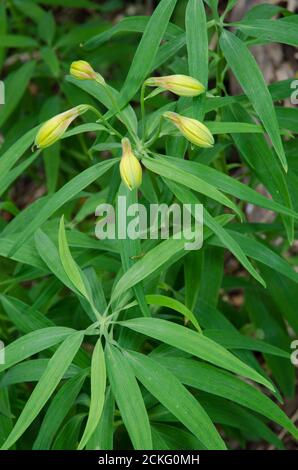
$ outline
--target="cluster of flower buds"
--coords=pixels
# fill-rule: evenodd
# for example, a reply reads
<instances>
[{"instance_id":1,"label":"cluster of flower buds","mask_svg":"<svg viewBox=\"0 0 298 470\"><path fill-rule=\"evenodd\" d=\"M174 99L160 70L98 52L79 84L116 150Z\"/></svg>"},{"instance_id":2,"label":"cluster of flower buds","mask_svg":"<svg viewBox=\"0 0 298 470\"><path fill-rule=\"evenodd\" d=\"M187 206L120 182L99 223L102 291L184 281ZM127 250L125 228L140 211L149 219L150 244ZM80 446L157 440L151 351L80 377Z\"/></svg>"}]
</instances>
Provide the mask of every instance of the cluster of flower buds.
<instances>
[{"instance_id":1,"label":"cluster of flower buds","mask_svg":"<svg viewBox=\"0 0 298 470\"><path fill-rule=\"evenodd\" d=\"M37 134L35 141L37 147L42 149L48 147L63 137L64 134L71 123L80 115L86 112L91 107L88 105L79 105L52 118L42 125ZM206 148L211 147L215 144L212 134L206 126L197 120L182 116L173 112L166 112L162 116L172 122L179 130L185 138L195 145ZM191 77L183 75L173 75L162 77L151 77L145 81L145 86L155 86L172 92L180 96L194 97L199 95L205 91L205 87L197 80ZM122 180L130 190L138 188L142 182L142 168L138 159L133 153L130 141L126 138L122 138L122 156L120 164L120 172ZM105 80L100 74L96 72L88 62L79 60L72 63L70 69L70 74L74 77L80 80L92 80L102 85L106 84Z\"/></svg>"}]
</instances>

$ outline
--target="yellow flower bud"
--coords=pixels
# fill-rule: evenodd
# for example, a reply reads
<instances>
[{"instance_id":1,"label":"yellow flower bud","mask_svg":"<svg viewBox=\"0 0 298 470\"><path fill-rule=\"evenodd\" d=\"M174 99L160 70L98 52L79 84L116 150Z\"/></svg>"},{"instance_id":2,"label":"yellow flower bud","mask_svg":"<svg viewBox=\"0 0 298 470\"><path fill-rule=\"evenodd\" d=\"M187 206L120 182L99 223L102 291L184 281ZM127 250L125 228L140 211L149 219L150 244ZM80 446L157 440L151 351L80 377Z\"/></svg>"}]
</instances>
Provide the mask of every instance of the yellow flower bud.
<instances>
[{"instance_id":1,"label":"yellow flower bud","mask_svg":"<svg viewBox=\"0 0 298 470\"><path fill-rule=\"evenodd\" d=\"M209 129L203 124L197 120L191 118L185 117L173 112L166 112L163 116L171 121L178 128L185 138L195 145L201 147L208 148L214 146L214 139Z\"/></svg>"},{"instance_id":2,"label":"yellow flower bud","mask_svg":"<svg viewBox=\"0 0 298 470\"><path fill-rule=\"evenodd\" d=\"M122 156L120 164L120 171L121 177L123 181L130 190L137 188L141 185L142 181L142 169L141 165L139 161L133 153L132 150L130 141L125 137L122 141Z\"/></svg>"},{"instance_id":3,"label":"yellow flower bud","mask_svg":"<svg viewBox=\"0 0 298 470\"><path fill-rule=\"evenodd\" d=\"M197 80L189 76L183 75L170 75L172 76L156 77L152 77L146 80L145 84L149 86L155 86L163 88L172 92L176 94L176 95L190 97L197 96L205 91L205 87Z\"/></svg>"},{"instance_id":4,"label":"yellow flower bud","mask_svg":"<svg viewBox=\"0 0 298 470\"><path fill-rule=\"evenodd\" d=\"M89 109L89 105L80 105L69 110L59 114L47 121L42 125L37 134L35 140L35 145L39 148L45 148L50 146L61 138L64 134L69 126L77 117L85 112Z\"/></svg>"},{"instance_id":5,"label":"yellow flower bud","mask_svg":"<svg viewBox=\"0 0 298 470\"><path fill-rule=\"evenodd\" d=\"M87 62L82 60L80 60L72 62L70 69L70 74L74 77L80 80L94 80L103 85L105 84L105 80L104 79L99 73L95 72L91 65Z\"/></svg>"}]
</instances>

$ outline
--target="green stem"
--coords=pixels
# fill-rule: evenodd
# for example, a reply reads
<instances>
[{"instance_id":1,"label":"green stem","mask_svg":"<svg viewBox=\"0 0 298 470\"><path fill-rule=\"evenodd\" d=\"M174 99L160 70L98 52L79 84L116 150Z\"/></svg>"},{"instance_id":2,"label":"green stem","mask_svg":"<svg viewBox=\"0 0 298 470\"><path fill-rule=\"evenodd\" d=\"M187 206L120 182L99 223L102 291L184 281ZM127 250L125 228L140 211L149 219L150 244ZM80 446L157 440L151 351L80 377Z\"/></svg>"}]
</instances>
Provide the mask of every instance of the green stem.
<instances>
[{"instance_id":1,"label":"green stem","mask_svg":"<svg viewBox=\"0 0 298 470\"><path fill-rule=\"evenodd\" d=\"M146 146L147 148L153 145L159 137L161 130L164 117L162 114L160 117L159 124L157 128L157 130L153 137L145 144L145 148Z\"/></svg>"},{"instance_id":2,"label":"green stem","mask_svg":"<svg viewBox=\"0 0 298 470\"><path fill-rule=\"evenodd\" d=\"M121 110L117 102L117 101L111 92L107 84L104 88L107 94L110 99L115 110L120 117L121 115ZM137 137L134 131L131 127L130 124L122 121L131 135L135 142L137 143L138 141Z\"/></svg>"},{"instance_id":3,"label":"green stem","mask_svg":"<svg viewBox=\"0 0 298 470\"><path fill-rule=\"evenodd\" d=\"M91 111L95 113L104 124L111 132L113 135L117 135L121 140L123 137L105 118L100 111L99 111L94 107L90 105L89 104L88 109Z\"/></svg>"},{"instance_id":4,"label":"green stem","mask_svg":"<svg viewBox=\"0 0 298 470\"><path fill-rule=\"evenodd\" d=\"M143 145L146 139L146 122L145 103L145 95L146 83L144 82L141 89L141 96L140 100L141 108L142 129L142 143Z\"/></svg>"}]
</instances>

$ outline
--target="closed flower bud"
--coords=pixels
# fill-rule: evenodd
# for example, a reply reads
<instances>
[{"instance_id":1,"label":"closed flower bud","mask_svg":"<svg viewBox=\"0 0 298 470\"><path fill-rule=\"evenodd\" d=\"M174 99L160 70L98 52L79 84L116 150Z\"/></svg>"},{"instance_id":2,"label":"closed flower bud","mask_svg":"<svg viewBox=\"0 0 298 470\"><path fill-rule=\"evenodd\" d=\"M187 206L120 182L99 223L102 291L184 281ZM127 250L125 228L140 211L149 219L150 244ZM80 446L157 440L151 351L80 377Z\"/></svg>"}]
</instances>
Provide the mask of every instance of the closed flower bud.
<instances>
[{"instance_id":1,"label":"closed flower bud","mask_svg":"<svg viewBox=\"0 0 298 470\"><path fill-rule=\"evenodd\" d=\"M142 181L142 168L140 163L134 154L133 154L130 141L125 137L122 141L122 156L120 164L120 171L121 177L123 181L130 190L137 188L141 185Z\"/></svg>"},{"instance_id":2,"label":"closed flower bud","mask_svg":"<svg viewBox=\"0 0 298 470\"><path fill-rule=\"evenodd\" d=\"M163 116L171 121L180 131L185 138L195 145L200 147L207 148L214 146L214 139L211 133L207 127L196 119L185 117L173 112L166 112Z\"/></svg>"},{"instance_id":3,"label":"closed flower bud","mask_svg":"<svg viewBox=\"0 0 298 470\"><path fill-rule=\"evenodd\" d=\"M69 126L77 117L85 112L89 109L89 105L80 105L69 110L55 116L49 120L44 123L39 130L36 136L35 141L35 145L39 148L45 148L50 146L61 138L64 134Z\"/></svg>"},{"instance_id":4,"label":"closed flower bud","mask_svg":"<svg viewBox=\"0 0 298 470\"><path fill-rule=\"evenodd\" d=\"M103 85L105 84L105 80L104 79L99 73L95 72L91 65L87 62L82 60L80 60L72 62L70 69L70 74L74 77L80 80L94 80Z\"/></svg>"},{"instance_id":5,"label":"closed flower bud","mask_svg":"<svg viewBox=\"0 0 298 470\"><path fill-rule=\"evenodd\" d=\"M189 76L183 75L170 75L172 76L156 77L152 77L146 80L145 84L149 86L155 86L163 88L172 92L180 96L193 97L199 95L205 91L205 87L197 80Z\"/></svg>"}]
</instances>

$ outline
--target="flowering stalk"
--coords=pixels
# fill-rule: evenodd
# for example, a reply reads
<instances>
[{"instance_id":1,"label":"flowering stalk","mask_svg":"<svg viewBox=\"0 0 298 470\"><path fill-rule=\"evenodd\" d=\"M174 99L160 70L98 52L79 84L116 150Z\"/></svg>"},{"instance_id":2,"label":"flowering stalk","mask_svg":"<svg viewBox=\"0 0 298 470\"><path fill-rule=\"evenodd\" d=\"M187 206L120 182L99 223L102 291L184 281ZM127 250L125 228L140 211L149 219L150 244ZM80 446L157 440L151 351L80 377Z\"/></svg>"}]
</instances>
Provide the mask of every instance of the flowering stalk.
<instances>
[{"instance_id":1,"label":"flowering stalk","mask_svg":"<svg viewBox=\"0 0 298 470\"><path fill-rule=\"evenodd\" d=\"M109 87L102 76L93 69L91 65L87 62L82 60L77 60L79 61L74 61L71 65L70 70L70 74L74 77L80 80L92 80L99 84L99 85L104 86L104 89L110 100L117 114L121 115L121 111L118 104L110 90ZM124 123L131 135L136 142L136 136L133 130L129 124ZM110 129L111 131L111 126L107 122L101 114L101 118ZM113 129L113 133L115 133L119 136L122 137L118 132Z\"/></svg>"}]
</instances>

